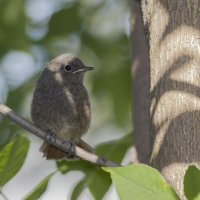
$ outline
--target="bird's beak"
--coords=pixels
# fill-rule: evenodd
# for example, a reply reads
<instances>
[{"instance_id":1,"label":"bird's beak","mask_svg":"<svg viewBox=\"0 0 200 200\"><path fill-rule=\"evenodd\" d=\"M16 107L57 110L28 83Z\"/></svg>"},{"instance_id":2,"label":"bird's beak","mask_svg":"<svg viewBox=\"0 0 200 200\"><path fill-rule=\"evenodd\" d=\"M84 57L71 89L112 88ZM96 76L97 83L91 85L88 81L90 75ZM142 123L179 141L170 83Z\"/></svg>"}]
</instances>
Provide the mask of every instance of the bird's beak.
<instances>
[{"instance_id":1,"label":"bird's beak","mask_svg":"<svg viewBox=\"0 0 200 200\"><path fill-rule=\"evenodd\" d=\"M72 73L74 74L88 71L95 69L93 67L89 67L85 66L85 67L77 70Z\"/></svg>"}]
</instances>

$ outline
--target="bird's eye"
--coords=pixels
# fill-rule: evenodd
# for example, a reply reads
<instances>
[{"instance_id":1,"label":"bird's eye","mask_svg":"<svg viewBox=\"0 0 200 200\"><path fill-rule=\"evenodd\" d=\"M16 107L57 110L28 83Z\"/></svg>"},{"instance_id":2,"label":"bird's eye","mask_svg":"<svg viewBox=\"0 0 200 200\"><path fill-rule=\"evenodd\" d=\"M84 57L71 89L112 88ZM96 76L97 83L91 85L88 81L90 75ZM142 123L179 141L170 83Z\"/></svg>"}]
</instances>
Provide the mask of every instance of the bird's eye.
<instances>
[{"instance_id":1,"label":"bird's eye","mask_svg":"<svg viewBox=\"0 0 200 200\"><path fill-rule=\"evenodd\" d=\"M67 71L71 71L72 68L71 65L67 65L63 67L65 68L64 69Z\"/></svg>"}]
</instances>

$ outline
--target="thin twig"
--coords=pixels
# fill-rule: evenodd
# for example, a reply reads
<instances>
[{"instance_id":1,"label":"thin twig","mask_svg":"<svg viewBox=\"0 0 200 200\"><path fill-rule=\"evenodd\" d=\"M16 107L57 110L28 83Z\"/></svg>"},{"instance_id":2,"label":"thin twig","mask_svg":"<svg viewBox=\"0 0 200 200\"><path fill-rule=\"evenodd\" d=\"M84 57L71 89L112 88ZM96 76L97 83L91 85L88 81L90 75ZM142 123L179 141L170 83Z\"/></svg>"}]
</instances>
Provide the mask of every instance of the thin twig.
<instances>
[{"instance_id":1,"label":"thin twig","mask_svg":"<svg viewBox=\"0 0 200 200\"><path fill-rule=\"evenodd\" d=\"M24 128L24 129L37 136L44 140L47 140L48 136L48 133L46 133L39 128L34 125L33 123L29 122L25 119L17 114L12 110L8 107L3 104L0 103L0 113L12 121ZM80 158L88 161L99 166L116 167L121 166L121 165L108 160L104 158L100 157L95 154L88 152L81 148L77 146L75 148L75 155ZM51 142L51 144L60 149L66 152L67 152L67 149L65 145L64 141L63 141L55 136L53 142Z\"/></svg>"}]
</instances>

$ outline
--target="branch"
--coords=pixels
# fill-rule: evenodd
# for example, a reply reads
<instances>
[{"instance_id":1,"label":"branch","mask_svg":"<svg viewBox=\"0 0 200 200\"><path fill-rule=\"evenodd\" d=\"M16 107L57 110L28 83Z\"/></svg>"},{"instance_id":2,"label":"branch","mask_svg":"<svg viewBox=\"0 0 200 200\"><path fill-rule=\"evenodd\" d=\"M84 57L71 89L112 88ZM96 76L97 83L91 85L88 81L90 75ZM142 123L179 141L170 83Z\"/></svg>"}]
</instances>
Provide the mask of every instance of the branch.
<instances>
[{"instance_id":1,"label":"branch","mask_svg":"<svg viewBox=\"0 0 200 200\"><path fill-rule=\"evenodd\" d=\"M28 121L17 114L8 107L3 104L0 103L0 113L12 121L24 128L24 129L37 136L44 140L47 140L48 142L48 133L46 133L39 128L34 125L33 123L29 122ZM100 157L95 154L88 152L81 148L77 146L75 148L75 155L80 158L88 161L99 166L113 167L117 167L121 166L121 165L108 160L102 157ZM63 141L55 136L53 143L51 140L51 144L63 151L67 152L67 149L65 145L64 141Z\"/></svg>"}]
</instances>

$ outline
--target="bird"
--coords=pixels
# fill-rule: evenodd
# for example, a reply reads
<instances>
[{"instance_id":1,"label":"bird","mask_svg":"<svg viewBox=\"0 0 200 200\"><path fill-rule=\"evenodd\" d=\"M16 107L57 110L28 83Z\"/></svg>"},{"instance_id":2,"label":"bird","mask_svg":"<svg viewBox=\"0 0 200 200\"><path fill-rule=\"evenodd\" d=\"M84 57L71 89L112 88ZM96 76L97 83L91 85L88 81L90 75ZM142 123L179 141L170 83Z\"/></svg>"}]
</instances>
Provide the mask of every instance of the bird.
<instances>
[{"instance_id":1,"label":"bird","mask_svg":"<svg viewBox=\"0 0 200 200\"><path fill-rule=\"evenodd\" d=\"M71 54L62 54L47 63L40 75L34 90L31 106L31 115L33 123L44 131L54 134L60 139L64 141L69 141L73 142L78 146L90 152L93 151L92 147L80 138L87 132L90 125L91 117L91 108L88 93L83 83L84 75L87 71L93 70L93 67L88 67L77 57ZM67 153L50 144L46 141L44 141L40 149L40 150L47 159L53 159L58 160L66 158L73 159L74 155L67 155Z\"/></svg>"}]
</instances>

